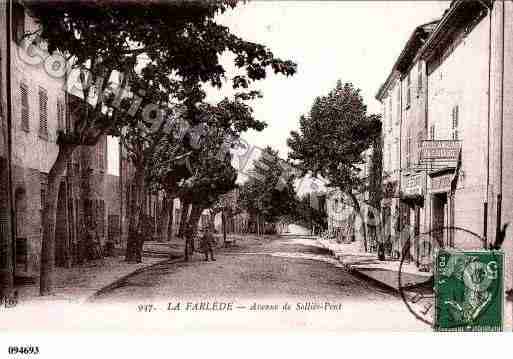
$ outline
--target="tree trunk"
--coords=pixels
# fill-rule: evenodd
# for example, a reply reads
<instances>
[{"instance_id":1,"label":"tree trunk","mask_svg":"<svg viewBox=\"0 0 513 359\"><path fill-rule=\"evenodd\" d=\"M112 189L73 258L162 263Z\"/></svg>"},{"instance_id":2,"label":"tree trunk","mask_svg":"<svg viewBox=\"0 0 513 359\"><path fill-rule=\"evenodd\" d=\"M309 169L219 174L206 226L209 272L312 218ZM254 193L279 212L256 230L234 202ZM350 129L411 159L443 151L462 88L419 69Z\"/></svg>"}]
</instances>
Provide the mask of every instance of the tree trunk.
<instances>
[{"instance_id":1,"label":"tree trunk","mask_svg":"<svg viewBox=\"0 0 513 359\"><path fill-rule=\"evenodd\" d=\"M215 227L215 220L216 212L215 214L212 210L210 213L210 225L214 227Z\"/></svg>"},{"instance_id":2,"label":"tree trunk","mask_svg":"<svg viewBox=\"0 0 513 359\"><path fill-rule=\"evenodd\" d=\"M163 205L162 209L159 214L158 217L158 227L157 229L158 233L158 237L160 241L164 242L168 241L168 229L170 217L170 211L169 206L170 202L169 197L165 196L162 201Z\"/></svg>"},{"instance_id":3,"label":"tree trunk","mask_svg":"<svg viewBox=\"0 0 513 359\"><path fill-rule=\"evenodd\" d=\"M186 200L181 198L180 200L181 204L180 219L178 235L181 239L184 235L185 226L186 226L188 219L189 212L190 202Z\"/></svg>"},{"instance_id":4,"label":"tree trunk","mask_svg":"<svg viewBox=\"0 0 513 359\"><path fill-rule=\"evenodd\" d=\"M203 209L200 205L192 204L190 214L188 218L186 223L189 228L188 234L185 234L185 261L188 261L189 257L195 250L195 244L194 240L197 229L198 222Z\"/></svg>"},{"instance_id":5,"label":"tree trunk","mask_svg":"<svg viewBox=\"0 0 513 359\"><path fill-rule=\"evenodd\" d=\"M191 226L194 235L197 231L197 229L198 223L201 217L201 215L204 209L201 205L197 204L192 204L192 206L188 222L189 226ZM194 245L193 243L192 248L194 251Z\"/></svg>"},{"instance_id":6,"label":"tree trunk","mask_svg":"<svg viewBox=\"0 0 513 359\"><path fill-rule=\"evenodd\" d=\"M76 261L80 264L87 260L89 255L88 251L91 249L92 243L92 239L89 235L89 231L92 227L96 229L96 225L93 221L93 216L90 183L90 169L91 165L90 160L90 148L85 146L78 149L81 165L82 172L80 174L80 182L79 203L80 207L79 211L80 215L79 220L79 227L80 229L78 241L78 248Z\"/></svg>"},{"instance_id":7,"label":"tree trunk","mask_svg":"<svg viewBox=\"0 0 513 359\"><path fill-rule=\"evenodd\" d=\"M364 251L367 252L368 248L367 243L367 239L365 227L365 220L363 215L361 212L361 208L359 203L355 195L351 192L347 192L350 198L353 203L353 205L357 214L360 218L361 219L363 228L364 228L363 233L363 237Z\"/></svg>"},{"instance_id":8,"label":"tree trunk","mask_svg":"<svg viewBox=\"0 0 513 359\"><path fill-rule=\"evenodd\" d=\"M174 235L173 233L174 225L173 227L174 219L174 198L170 198L169 200L168 209L168 223L167 227L164 227L164 230L167 231L167 241L171 241Z\"/></svg>"},{"instance_id":9,"label":"tree trunk","mask_svg":"<svg viewBox=\"0 0 513 359\"><path fill-rule=\"evenodd\" d=\"M222 221L223 239L223 246L226 246L226 217L225 212L223 209L221 213L222 215Z\"/></svg>"},{"instance_id":10,"label":"tree trunk","mask_svg":"<svg viewBox=\"0 0 513 359\"><path fill-rule=\"evenodd\" d=\"M125 259L128 262L140 263L142 261L143 233L142 234L144 199L144 167L140 164L136 166L134 180L135 190L131 197L131 201L130 205L131 207L129 221L128 235Z\"/></svg>"},{"instance_id":11,"label":"tree trunk","mask_svg":"<svg viewBox=\"0 0 513 359\"><path fill-rule=\"evenodd\" d=\"M57 158L49 172L47 181L46 196L42 218L43 233L41 254L40 275L40 294L42 296L51 294L53 289L53 274L55 263L55 236L56 214L59 187L62 176L63 175L68 161L71 157L76 145L59 145Z\"/></svg>"}]
</instances>

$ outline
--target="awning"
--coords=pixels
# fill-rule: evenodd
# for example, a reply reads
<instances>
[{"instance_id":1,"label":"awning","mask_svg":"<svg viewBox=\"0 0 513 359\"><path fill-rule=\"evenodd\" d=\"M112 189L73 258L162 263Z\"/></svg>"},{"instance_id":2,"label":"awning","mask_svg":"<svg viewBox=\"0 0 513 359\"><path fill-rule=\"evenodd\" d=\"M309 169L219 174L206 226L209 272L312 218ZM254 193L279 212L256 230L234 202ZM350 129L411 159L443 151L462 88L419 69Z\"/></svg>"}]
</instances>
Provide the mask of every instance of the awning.
<instances>
[{"instance_id":1,"label":"awning","mask_svg":"<svg viewBox=\"0 0 513 359\"><path fill-rule=\"evenodd\" d=\"M456 166L448 166L443 168L431 171L430 171L428 175L432 178L433 177L441 176L447 174L453 174L456 168Z\"/></svg>"},{"instance_id":2,"label":"awning","mask_svg":"<svg viewBox=\"0 0 513 359\"><path fill-rule=\"evenodd\" d=\"M409 195L404 195L401 197L401 201L404 203L411 205L416 205L422 207L424 206L424 196L422 195L416 194L413 194Z\"/></svg>"}]
</instances>

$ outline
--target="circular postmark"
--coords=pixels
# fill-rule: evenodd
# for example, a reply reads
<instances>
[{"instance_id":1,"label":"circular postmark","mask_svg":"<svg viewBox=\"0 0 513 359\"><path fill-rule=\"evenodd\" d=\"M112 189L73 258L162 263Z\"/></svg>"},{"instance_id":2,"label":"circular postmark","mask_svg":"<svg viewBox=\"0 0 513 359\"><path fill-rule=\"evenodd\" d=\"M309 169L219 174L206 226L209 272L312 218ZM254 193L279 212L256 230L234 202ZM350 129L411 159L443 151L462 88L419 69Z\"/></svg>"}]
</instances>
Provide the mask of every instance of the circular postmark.
<instances>
[{"instance_id":1,"label":"circular postmark","mask_svg":"<svg viewBox=\"0 0 513 359\"><path fill-rule=\"evenodd\" d=\"M468 250L481 250L485 248L485 239L479 235L467 229L459 227L440 227L414 236L406 236L402 250L398 274L398 288L402 299L411 314L417 319L431 326L434 324L437 307L435 278L436 252L450 247L451 250L463 249ZM460 274L461 281L465 286L478 291L490 285L488 277L481 275L485 269L480 263L466 261L463 255L453 257L449 267ZM452 243L448 247L447 243Z\"/></svg>"}]
</instances>

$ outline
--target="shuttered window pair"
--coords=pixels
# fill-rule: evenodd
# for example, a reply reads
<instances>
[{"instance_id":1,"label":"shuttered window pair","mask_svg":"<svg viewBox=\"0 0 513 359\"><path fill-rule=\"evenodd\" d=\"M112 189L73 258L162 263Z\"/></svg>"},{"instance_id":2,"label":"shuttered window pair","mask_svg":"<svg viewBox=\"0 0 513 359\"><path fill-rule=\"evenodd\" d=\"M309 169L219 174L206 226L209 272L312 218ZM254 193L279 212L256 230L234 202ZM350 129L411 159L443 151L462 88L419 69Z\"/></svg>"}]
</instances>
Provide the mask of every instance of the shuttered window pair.
<instances>
[{"instance_id":1,"label":"shuttered window pair","mask_svg":"<svg viewBox=\"0 0 513 359\"><path fill-rule=\"evenodd\" d=\"M29 117L29 92L28 87L25 83L21 83L20 85L21 111L21 129L28 132L29 130L29 122L30 124Z\"/></svg>"},{"instance_id":2,"label":"shuttered window pair","mask_svg":"<svg viewBox=\"0 0 513 359\"><path fill-rule=\"evenodd\" d=\"M39 136L45 139L48 139L48 95L46 89L39 87L39 125L40 123L39 130Z\"/></svg>"}]
</instances>

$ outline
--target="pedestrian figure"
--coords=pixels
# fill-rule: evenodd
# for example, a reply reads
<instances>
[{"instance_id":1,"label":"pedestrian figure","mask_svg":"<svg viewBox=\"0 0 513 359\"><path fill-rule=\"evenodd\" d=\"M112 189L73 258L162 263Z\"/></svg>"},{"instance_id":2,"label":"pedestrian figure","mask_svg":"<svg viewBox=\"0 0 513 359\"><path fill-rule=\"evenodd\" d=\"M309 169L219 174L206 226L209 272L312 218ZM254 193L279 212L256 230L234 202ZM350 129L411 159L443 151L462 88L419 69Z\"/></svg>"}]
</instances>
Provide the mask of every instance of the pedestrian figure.
<instances>
[{"instance_id":1,"label":"pedestrian figure","mask_svg":"<svg viewBox=\"0 0 513 359\"><path fill-rule=\"evenodd\" d=\"M207 226L204 231L204 233L202 237L201 236L201 240L200 247L201 245L201 250L205 255L205 261L208 261L209 256L209 252L212 261L216 261L215 260L213 252L213 247L216 243L215 239L213 235L213 230L212 226Z\"/></svg>"}]
</instances>

